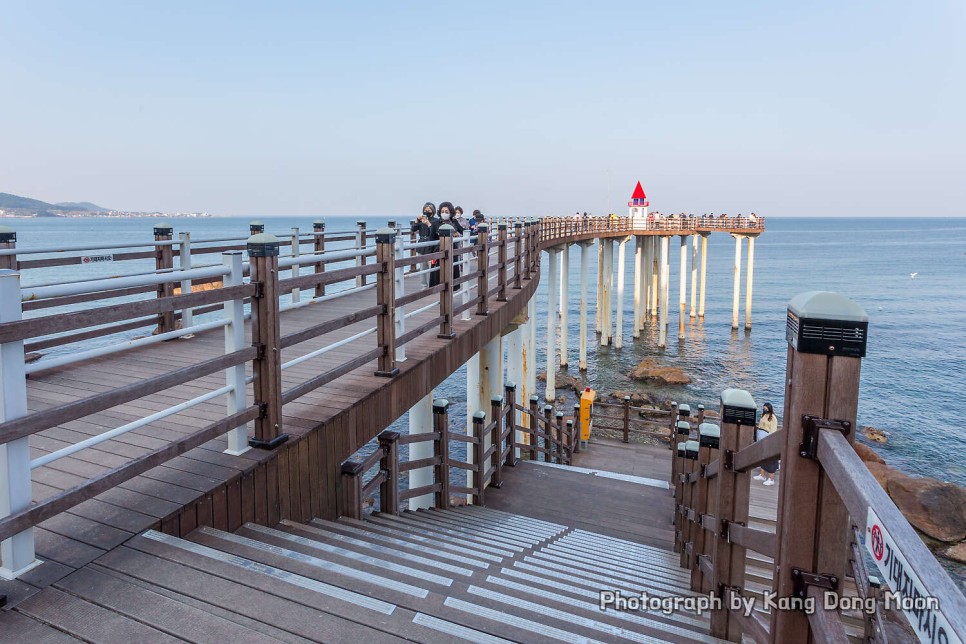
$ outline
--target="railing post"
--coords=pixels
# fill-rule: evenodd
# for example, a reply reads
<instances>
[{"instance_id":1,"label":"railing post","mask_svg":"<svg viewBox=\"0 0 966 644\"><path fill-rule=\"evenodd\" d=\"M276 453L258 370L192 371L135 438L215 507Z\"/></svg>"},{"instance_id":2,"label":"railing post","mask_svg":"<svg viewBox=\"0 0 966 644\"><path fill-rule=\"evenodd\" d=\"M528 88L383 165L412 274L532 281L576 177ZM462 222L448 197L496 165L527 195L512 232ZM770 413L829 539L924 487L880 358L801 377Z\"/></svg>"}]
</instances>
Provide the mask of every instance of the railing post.
<instances>
[{"instance_id":1,"label":"railing post","mask_svg":"<svg viewBox=\"0 0 966 644\"><path fill-rule=\"evenodd\" d=\"M179 232L179 269L183 271L192 269L192 265L190 236L190 232ZM192 326L193 322L193 314L191 308L181 310L181 316L182 328L188 328ZM181 280L181 295L192 293L192 288L191 279Z\"/></svg>"},{"instance_id":2,"label":"railing post","mask_svg":"<svg viewBox=\"0 0 966 644\"><path fill-rule=\"evenodd\" d=\"M376 295L377 303L382 309L377 318L377 342L384 352L378 359L378 368L374 375L382 377L394 377L400 371L395 365L396 354L395 301L395 242L396 234L394 230L389 228L382 228L376 231L376 257L380 270L377 276Z\"/></svg>"},{"instance_id":3,"label":"railing post","mask_svg":"<svg viewBox=\"0 0 966 644\"><path fill-rule=\"evenodd\" d=\"M314 263L314 273L319 274L325 272L325 266L322 255L325 251L325 223L322 219L313 221L313 253L316 257ZM320 297L325 295L325 284L320 284L315 287L315 297Z\"/></svg>"},{"instance_id":4,"label":"railing post","mask_svg":"<svg viewBox=\"0 0 966 644\"><path fill-rule=\"evenodd\" d=\"M516 384L507 382L504 387L506 406L509 410L506 419L507 426L506 430L509 446L504 464L511 467L516 465L517 455L516 443L521 442L517 436L516 411Z\"/></svg>"},{"instance_id":5,"label":"railing post","mask_svg":"<svg viewBox=\"0 0 966 644\"><path fill-rule=\"evenodd\" d=\"M680 475L684 469L684 463L686 455L686 441L676 441L676 447L672 459L672 472L671 489L673 490L674 504L674 512L672 522L674 530L673 552L678 553L682 552L683 538L681 515L681 508L683 504L683 486L680 480Z\"/></svg>"},{"instance_id":6,"label":"railing post","mask_svg":"<svg viewBox=\"0 0 966 644\"><path fill-rule=\"evenodd\" d=\"M503 402L504 400L502 396L494 396L491 400L491 417L494 421L494 425L491 431L491 445L495 450L490 459L490 463L494 470L493 474L491 478L490 485L496 488L501 488L503 483L502 477L503 457L504 442L503 437Z\"/></svg>"},{"instance_id":7,"label":"railing post","mask_svg":"<svg viewBox=\"0 0 966 644\"><path fill-rule=\"evenodd\" d=\"M622 403L623 407L623 443L629 443L629 422L630 418L629 414L630 404L630 396L624 396Z\"/></svg>"},{"instance_id":8,"label":"railing post","mask_svg":"<svg viewBox=\"0 0 966 644\"><path fill-rule=\"evenodd\" d=\"M298 227L291 227L291 239L290 256L297 259L300 255L300 232ZM300 289L296 288L291 291L291 303L294 304L300 302ZM291 265L290 274L291 279L299 276L300 271L300 267L298 263Z\"/></svg>"},{"instance_id":9,"label":"railing post","mask_svg":"<svg viewBox=\"0 0 966 644\"><path fill-rule=\"evenodd\" d=\"M564 464L566 460L565 446L564 441L564 415L562 411L558 411L555 415L555 431L556 453L556 460L557 464Z\"/></svg>"},{"instance_id":10,"label":"railing post","mask_svg":"<svg viewBox=\"0 0 966 644\"><path fill-rule=\"evenodd\" d=\"M507 226L505 222L498 225L499 246L498 255L498 277L499 289L497 297L497 301L503 302L507 300L506 294L507 280L507 249L508 243Z\"/></svg>"},{"instance_id":11,"label":"railing post","mask_svg":"<svg viewBox=\"0 0 966 644\"><path fill-rule=\"evenodd\" d=\"M262 410L255 422L254 438L249 441L250 446L263 449L273 449L285 442L289 436L282 431L280 328L278 270L279 240L271 234L262 233L248 238L247 247L250 262L251 282L257 284L257 290L252 299L251 312L252 343L259 348L259 354L253 362L254 384L253 389L256 402L261 406Z\"/></svg>"},{"instance_id":12,"label":"railing post","mask_svg":"<svg viewBox=\"0 0 966 644\"><path fill-rule=\"evenodd\" d=\"M710 423L700 423L699 428L699 446L697 466L699 474L694 493L694 509L695 513L692 535L691 588L695 592L706 593L712 580L705 578L700 564L702 557L707 557L711 550L710 545L714 539L703 530L702 515L713 514L713 504L711 499L709 482L705 475L705 467L718 456L719 450L720 430L718 426Z\"/></svg>"},{"instance_id":13,"label":"railing post","mask_svg":"<svg viewBox=\"0 0 966 644\"><path fill-rule=\"evenodd\" d=\"M538 445L539 419L540 421L539 404L539 396L533 395L529 398L530 418L530 427L531 431L529 436L530 446L529 457L532 462L538 459L538 453L536 449Z\"/></svg>"},{"instance_id":14,"label":"railing post","mask_svg":"<svg viewBox=\"0 0 966 644\"><path fill-rule=\"evenodd\" d=\"M527 280L531 280L531 261L532 251L531 247L532 243L532 226L529 220L522 224L523 226L523 239L522 241L524 249L523 274L523 279Z\"/></svg>"},{"instance_id":15,"label":"railing post","mask_svg":"<svg viewBox=\"0 0 966 644\"><path fill-rule=\"evenodd\" d=\"M574 449L574 431L575 423L573 419L571 419L566 421L566 447L565 452L566 460L566 464L572 465Z\"/></svg>"},{"instance_id":16,"label":"railing post","mask_svg":"<svg viewBox=\"0 0 966 644\"><path fill-rule=\"evenodd\" d=\"M483 506L485 502L485 484L484 477L486 469L486 462L484 461L485 429L486 414L482 411L478 411L473 414L472 420L473 434L475 441L472 445L473 460L474 466L473 474L475 479L473 486L467 486L475 489L473 494L475 498L473 504Z\"/></svg>"},{"instance_id":17,"label":"railing post","mask_svg":"<svg viewBox=\"0 0 966 644\"><path fill-rule=\"evenodd\" d=\"M29 437L24 437L0 445L0 518L28 509L32 499ZM23 340L0 344L0 422L9 421L27 415L27 394ZM0 578L13 579L39 564L35 557L33 529L29 528L0 543ZM0 324L22 320L20 277L18 272L10 270L0 270Z\"/></svg>"},{"instance_id":18,"label":"railing post","mask_svg":"<svg viewBox=\"0 0 966 644\"><path fill-rule=\"evenodd\" d=\"M345 515L349 518L357 520L362 520L362 477L363 475L361 462L347 461L341 465L341 472L343 476L343 484L345 496Z\"/></svg>"},{"instance_id":19,"label":"railing post","mask_svg":"<svg viewBox=\"0 0 966 644\"><path fill-rule=\"evenodd\" d=\"M383 456L380 463L380 467L383 472L385 480L380 486L380 512L395 515L399 515L399 463L398 446L399 432L393 431L384 431L378 437L379 446L383 451Z\"/></svg>"},{"instance_id":20,"label":"railing post","mask_svg":"<svg viewBox=\"0 0 966 644\"><path fill-rule=\"evenodd\" d=\"M443 318L438 335L439 338L452 339L456 335L452 328L453 320L453 236L454 228L446 223L438 228L439 239L439 252L443 252L443 257L439 262L440 282L444 287L440 294L440 314Z\"/></svg>"},{"instance_id":21,"label":"railing post","mask_svg":"<svg viewBox=\"0 0 966 644\"><path fill-rule=\"evenodd\" d=\"M489 229L487 224L480 224L477 229L478 233L477 238L477 259L479 275L477 283L477 294L480 298L477 308L476 315L488 315L488 297L489 283L488 279L489 257Z\"/></svg>"},{"instance_id":22,"label":"railing post","mask_svg":"<svg viewBox=\"0 0 966 644\"><path fill-rule=\"evenodd\" d=\"M225 342L225 353L229 354L245 348L245 323L243 297L225 301L223 307L225 318L230 323L224 328ZM226 369L226 384L232 388L227 397L227 414L231 415L245 409L247 405L246 396L246 373L245 362ZM222 282L226 288L243 285L243 253L239 251L229 251L222 254L222 262L229 269ZM239 455L249 450L247 423L228 432L228 448L225 452L232 455Z\"/></svg>"},{"instance_id":23,"label":"railing post","mask_svg":"<svg viewBox=\"0 0 966 644\"><path fill-rule=\"evenodd\" d=\"M16 247L16 231L11 227L0 225L0 250L14 250ZM18 270L18 262L15 254L0 256L0 270Z\"/></svg>"},{"instance_id":24,"label":"railing post","mask_svg":"<svg viewBox=\"0 0 966 644\"><path fill-rule=\"evenodd\" d=\"M688 513L693 509L694 497L694 483L686 479L682 484L681 527L681 547L679 565L683 568L689 568L691 564L691 555L693 551L693 524ZM685 444L685 460L683 470L680 475L687 478L697 470L697 462L699 450L699 441L688 440Z\"/></svg>"},{"instance_id":25,"label":"railing post","mask_svg":"<svg viewBox=\"0 0 966 644\"><path fill-rule=\"evenodd\" d=\"M697 416L696 421L700 430L700 425L705 422L705 407L702 403L697 406Z\"/></svg>"},{"instance_id":26,"label":"railing post","mask_svg":"<svg viewBox=\"0 0 966 644\"><path fill-rule=\"evenodd\" d=\"M433 432L439 434L439 438L434 441L434 455L436 462L434 469L435 480L439 485L439 489L435 494L435 504L437 508L447 509L450 505L449 454L449 446L448 411L449 403L447 399L438 399L433 401Z\"/></svg>"},{"instance_id":27,"label":"railing post","mask_svg":"<svg viewBox=\"0 0 966 644\"><path fill-rule=\"evenodd\" d=\"M728 536L728 525L734 523L745 527L748 523L750 474L735 472L731 464L734 454L753 443L757 405L748 392L736 389L727 389L721 393L721 416L719 454L722 461L716 480L715 488L717 529L714 540L712 592L721 599L724 606L723 610L713 610L711 616L711 636L741 642L741 632L737 621L732 617L729 609L727 588L741 589L744 585L746 548L732 543Z\"/></svg>"},{"instance_id":28,"label":"railing post","mask_svg":"<svg viewBox=\"0 0 966 644\"><path fill-rule=\"evenodd\" d=\"M169 271L173 270L173 249L170 243L155 245L155 272ZM156 242L171 242L173 238L173 227L167 223L158 223L153 226L154 237ZM157 333L165 333L175 330L174 310L158 314L158 324ZM173 282L167 282L157 285L157 299L173 296Z\"/></svg>"},{"instance_id":29,"label":"railing post","mask_svg":"<svg viewBox=\"0 0 966 644\"><path fill-rule=\"evenodd\" d=\"M522 289L522 281L523 277L522 273L523 257L523 225L518 221L513 224L514 230L514 289Z\"/></svg>"},{"instance_id":30,"label":"railing post","mask_svg":"<svg viewBox=\"0 0 966 644\"><path fill-rule=\"evenodd\" d=\"M669 433L670 446L673 448L675 444L675 440L677 425L677 403L673 401L670 404L671 410L670 410Z\"/></svg>"},{"instance_id":31,"label":"railing post","mask_svg":"<svg viewBox=\"0 0 966 644\"><path fill-rule=\"evenodd\" d=\"M577 455L580 451L580 446L582 438L582 429L580 417L580 402L574 404L573 409L574 429L572 445L572 453Z\"/></svg>"},{"instance_id":32,"label":"railing post","mask_svg":"<svg viewBox=\"0 0 966 644\"><path fill-rule=\"evenodd\" d=\"M547 451L544 456L546 462L554 463L555 447L554 434L555 434L553 418L553 406L548 404L544 406L545 434L546 436L544 445Z\"/></svg>"},{"instance_id":33,"label":"railing post","mask_svg":"<svg viewBox=\"0 0 966 644\"><path fill-rule=\"evenodd\" d=\"M249 227L250 235L254 236L265 232L265 226L263 222L259 220L254 220L250 222Z\"/></svg>"},{"instance_id":34,"label":"railing post","mask_svg":"<svg viewBox=\"0 0 966 644\"><path fill-rule=\"evenodd\" d=\"M405 250L403 246L404 237L398 233L395 238L394 249L395 264L394 273L394 279L395 287L394 298L397 299L405 295L406 291L405 284L405 267L398 267L398 261L405 258ZM405 332L406 324L405 307L398 307L395 311L395 338L401 337ZM405 345L396 344L395 359L397 363L404 362L406 358Z\"/></svg>"},{"instance_id":35,"label":"railing post","mask_svg":"<svg viewBox=\"0 0 966 644\"><path fill-rule=\"evenodd\" d=\"M356 248L361 251L364 250L367 242L366 231L366 223L363 219L356 222L357 227L356 236ZM364 268L367 262L367 257L359 255L356 259L355 263L357 267ZM356 287L366 286L366 275L358 275L356 278Z\"/></svg>"},{"instance_id":36,"label":"railing post","mask_svg":"<svg viewBox=\"0 0 966 644\"><path fill-rule=\"evenodd\" d=\"M850 443L854 443L861 362L866 350L868 316L858 305L841 295L827 292L811 292L794 297L788 305L789 329L793 316L798 333L788 339L784 423L776 538L775 571L772 588L778 599L793 596L796 571L826 575L844 580L847 569L847 558L851 522L863 526L866 516L848 518L847 509L819 462L809 450L809 444L818 445L818 433L837 429L818 429L816 421L828 420L842 432ZM773 642L811 640L807 616L800 611L773 611L770 632ZM805 331L809 327L828 329L840 334L841 340L833 344L811 340ZM812 440L807 435L807 429L816 434Z\"/></svg>"}]
</instances>

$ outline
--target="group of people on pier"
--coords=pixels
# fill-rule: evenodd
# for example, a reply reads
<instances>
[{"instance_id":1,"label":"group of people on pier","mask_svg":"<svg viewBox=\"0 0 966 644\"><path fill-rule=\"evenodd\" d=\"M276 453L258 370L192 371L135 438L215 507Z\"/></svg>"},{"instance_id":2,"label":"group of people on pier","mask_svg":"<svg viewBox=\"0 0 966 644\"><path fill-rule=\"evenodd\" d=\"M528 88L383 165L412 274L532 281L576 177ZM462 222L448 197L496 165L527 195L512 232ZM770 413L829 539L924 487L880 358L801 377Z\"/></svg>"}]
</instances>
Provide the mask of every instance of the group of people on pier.
<instances>
[{"instance_id":1,"label":"group of people on pier","mask_svg":"<svg viewBox=\"0 0 966 644\"><path fill-rule=\"evenodd\" d=\"M485 217L479 209L474 210L471 217L467 219L461 206L454 206L450 201L444 201L439 204L438 211L436 205L431 202L426 202L423 207L421 215L414 225L414 231L419 242L439 241L439 228L444 225L450 225L454 230L454 242L456 248L460 246L459 238L468 230L472 236L476 234L479 225L485 222ZM423 283L432 287L440 284L440 277L438 269L430 272ZM419 254L430 254L436 251L433 247L428 246L419 248ZM458 262L454 262L454 279L460 277L460 267ZM432 260L427 268L438 266L438 260ZM461 285L457 284L453 290L459 290Z\"/></svg>"}]
</instances>

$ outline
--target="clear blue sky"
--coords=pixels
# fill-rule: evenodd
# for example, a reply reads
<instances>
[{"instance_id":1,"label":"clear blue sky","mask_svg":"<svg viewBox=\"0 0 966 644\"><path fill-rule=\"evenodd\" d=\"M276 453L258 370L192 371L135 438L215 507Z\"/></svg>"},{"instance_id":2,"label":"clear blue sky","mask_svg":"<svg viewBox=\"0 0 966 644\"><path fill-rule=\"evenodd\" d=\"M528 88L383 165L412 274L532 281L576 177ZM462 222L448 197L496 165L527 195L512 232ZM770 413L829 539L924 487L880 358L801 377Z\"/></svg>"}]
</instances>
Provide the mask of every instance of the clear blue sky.
<instances>
[{"instance_id":1,"label":"clear blue sky","mask_svg":"<svg viewBox=\"0 0 966 644\"><path fill-rule=\"evenodd\" d=\"M636 180L641 179L654 208L664 211L756 212L766 215L966 215L966 3L959 0L929 1L718 2L265 2L3 2L0 23L0 191L52 201L89 200L111 208L238 214L403 214L417 211L424 200L450 200L494 215L622 211Z\"/></svg>"}]
</instances>

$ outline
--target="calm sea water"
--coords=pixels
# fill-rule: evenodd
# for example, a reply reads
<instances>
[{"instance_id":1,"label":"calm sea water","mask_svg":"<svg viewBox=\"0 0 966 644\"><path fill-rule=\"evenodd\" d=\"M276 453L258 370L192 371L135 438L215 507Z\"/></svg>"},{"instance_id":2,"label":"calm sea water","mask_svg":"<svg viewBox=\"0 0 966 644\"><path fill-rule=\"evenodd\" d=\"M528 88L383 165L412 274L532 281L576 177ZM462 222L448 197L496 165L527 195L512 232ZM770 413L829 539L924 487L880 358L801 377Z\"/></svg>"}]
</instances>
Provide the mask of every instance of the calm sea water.
<instances>
[{"instance_id":1,"label":"calm sea water","mask_svg":"<svg viewBox=\"0 0 966 644\"><path fill-rule=\"evenodd\" d=\"M710 236L707 283L706 317L701 324L687 322L687 340L677 343L677 310L670 315L669 347L663 351L656 349L656 328L647 328L640 340L631 340L633 243L628 243L627 262L628 279L623 350L597 346L596 337L588 338L589 384L604 392L641 387L625 375L647 356L682 368L693 377L691 385L654 390L660 396L716 409L718 393L727 386L748 389L759 404L770 400L781 415L785 366L784 328L787 302L794 295L807 290L831 290L845 294L863 306L870 315L868 355L863 362L858 422L885 430L890 442L877 448L889 463L908 471L966 485L966 390L966 219L817 219L769 218L767 231L756 242L753 331L733 333L730 329L734 248L734 239L720 233ZM152 219L7 219L1 222L18 230L18 248L32 248L62 244L141 241L151 238ZM33 270L23 277L26 284L151 269L151 262L94 265L81 274L79 267ZM245 236L249 218L171 219L176 232L189 230L193 237ZM577 371L579 248L570 250L570 373ZM455 422L465 418L465 373L461 368L436 391L451 400ZM312 217L265 217L269 232L288 233L293 225L310 232ZM538 369L545 369L542 338L546 324L546 282L538 290ZM678 246L674 239L671 258L671 301L677 302ZM328 231L351 229L357 217L326 217ZM368 217L370 230L384 224L389 218ZM596 251L591 249L591 271L596 268ZM593 330L593 300L589 312L589 329ZM591 293L597 282L593 275L588 276Z\"/></svg>"}]
</instances>

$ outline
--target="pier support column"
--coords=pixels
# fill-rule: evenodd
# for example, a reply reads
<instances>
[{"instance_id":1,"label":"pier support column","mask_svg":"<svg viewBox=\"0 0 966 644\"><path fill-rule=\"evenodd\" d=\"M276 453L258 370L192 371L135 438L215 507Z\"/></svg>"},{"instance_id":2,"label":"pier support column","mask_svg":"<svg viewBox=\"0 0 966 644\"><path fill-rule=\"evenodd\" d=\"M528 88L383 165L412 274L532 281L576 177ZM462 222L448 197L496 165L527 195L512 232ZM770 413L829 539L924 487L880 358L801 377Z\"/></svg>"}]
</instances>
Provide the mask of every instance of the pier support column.
<instances>
[{"instance_id":1,"label":"pier support column","mask_svg":"<svg viewBox=\"0 0 966 644\"><path fill-rule=\"evenodd\" d=\"M660 271L659 300L658 304L659 316L659 331L658 348L666 348L667 344L668 308L669 268L669 243L670 237L666 236L660 236Z\"/></svg>"},{"instance_id":2,"label":"pier support column","mask_svg":"<svg viewBox=\"0 0 966 644\"><path fill-rule=\"evenodd\" d=\"M536 372L537 368L536 357L536 296L534 295L529 302L527 310L528 320L528 336L525 340L527 347L527 358L524 364L526 389L527 401L530 396L536 395Z\"/></svg>"},{"instance_id":3,"label":"pier support column","mask_svg":"<svg viewBox=\"0 0 966 644\"><path fill-rule=\"evenodd\" d=\"M587 334L587 273L589 268L588 243L583 242L579 244L580 248L580 280L579 284L580 306L579 357L578 367L580 371L587 371L587 342L586 338ZM521 400L527 400L527 397L521 397Z\"/></svg>"},{"instance_id":4,"label":"pier support column","mask_svg":"<svg viewBox=\"0 0 966 644\"><path fill-rule=\"evenodd\" d=\"M698 259L699 239L699 235L692 235L691 272L690 297L690 318L695 320L697 313L696 298L698 274Z\"/></svg>"},{"instance_id":5,"label":"pier support column","mask_svg":"<svg viewBox=\"0 0 966 644\"><path fill-rule=\"evenodd\" d=\"M633 290L634 311L633 315L632 334L632 338L639 338L641 328L642 288L643 242L643 237L635 235L634 275Z\"/></svg>"},{"instance_id":6,"label":"pier support column","mask_svg":"<svg viewBox=\"0 0 966 644\"><path fill-rule=\"evenodd\" d=\"M733 235L736 241L734 271L733 300L732 322L731 327L733 330L739 328L739 312L740 290L741 257L742 253L742 241L743 237L740 235Z\"/></svg>"},{"instance_id":7,"label":"pier support column","mask_svg":"<svg viewBox=\"0 0 966 644\"><path fill-rule=\"evenodd\" d=\"M530 320L526 320L505 336L506 350L506 386L512 384L516 386L516 391L521 392L525 390L524 364L526 360L525 336L528 332L527 325ZM523 413L517 410L513 410L513 427L521 427ZM515 435L509 437L513 443L521 443L523 432L518 428L514 433ZM514 453L514 460L519 458L519 448L515 448Z\"/></svg>"},{"instance_id":8,"label":"pier support column","mask_svg":"<svg viewBox=\"0 0 966 644\"><path fill-rule=\"evenodd\" d=\"M595 332L598 334L602 333L603 322L602 319L602 313L603 309L602 302L604 287L603 282L604 250L604 239L598 239L597 246L597 287L595 295Z\"/></svg>"},{"instance_id":9,"label":"pier support column","mask_svg":"<svg viewBox=\"0 0 966 644\"><path fill-rule=\"evenodd\" d=\"M560 314L559 318L560 330L560 350L559 363L561 369L567 369L569 365L569 314L569 245L564 244L561 251L560 272L560 295L559 310Z\"/></svg>"},{"instance_id":10,"label":"pier support column","mask_svg":"<svg viewBox=\"0 0 966 644\"><path fill-rule=\"evenodd\" d=\"M608 305L607 308L607 323L606 328L608 335L608 344L613 344L615 335L615 328L616 292L614 261L614 243L612 239L608 244L607 279Z\"/></svg>"},{"instance_id":11,"label":"pier support column","mask_svg":"<svg viewBox=\"0 0 966 644\"><path fill-rule=\"evenodd\" d=\"M655 236L652 240L653 252L652 252L651 275L651 315L652 319L659 317L659 309L661 297L660 274L663 264L660 259L660 250L661 238Z\"/></svg>"},{"instance_id":12,"label":"pier support column","mask_svg":"<svg viewBox=\"0 0 966 644\"><path fill-rule=\"evenodd\" d=\"M746 280L745 307L745 330L751 330L752 326L752 298L753 282L754 260L754 252L755 236L748 236L748 250Z\"/></svg>"},{"instance_id":13,"label":"pier support column","mask_svg":"<svg viewBox=\"0 0 966 644\"><path fill-rule=\"evenodd\" d=\"M642 329L648 322L652 312L651 298L653 291L651 285L652 281L653 265L653 236L647 236L643 238L644 240L644 251L642 260L643 264L643 282L642 286L643 300L643 308L641 320Z\"/></svg>"},{"instance_id":14,"label":"pier support column","mask_svg":"<svg viewBox=\"0 0 966 644\"><path fill-rule=\"evenodd\" d=\"M624 305L625 283L626 244L629 238L620 238L618 245L617 278L616 311L616 324L614 340L614 346L619 349L622 348Z\"/></svg>"},{"instance_id":15,"label":"pier support column","mask_svg":"<svg viewBox=\"0 0 966 644\"><path fill-rule=\"evenodd\" d=\"M611 323L611 311L612 307L611 296L611 288L613 272L612 243L609 238L601 238L603 262L601 268L601 275L602 289L600 297L601 313L601 331L600 346L607 346L611 340L612 336Z\"/></svg>"},{"instance_id":16,"label":"pier support column","mask_svg":"<svg viewBox=\"0 0 966 644\"><path fill-rule=\"evenodd\" d=\"M705 315L706 274L707 263L708 233L701 233L701 256L699 309L698 314L699 318L703 319Z\"/></svg>"},{"instance_id":17,"label":"pier support column","mask_svg":"<svg viewBox=\"0 0 966 644\"><path fill-rule=\"evenodd\" d=\"M687 313L686 308L687 284L687 235L680 235L680 265L679 288L679 319L678 340L684 340L685 336L685 321Z\"/></svg>"},{"instance_id":18,"label":"pier support column","mask_svg":"<svg viewBox=\"0 0 966 644\"><path fill-rule=\"evenodd\" d=\"M433 395L430 393L418 401L408 412L409 435L433 432L432 412L433 408ZM409 485L411 489L433 484L433 470L431 466L412 470L409 475ZM434 453L433 441L423 441L411 444L409 448L410 460L418 460L432 457ZM409 510L415 510L433 507L434 493L427 494L409 499Z\"/></svg>"},{"instance_id":19,"label":"pier support column","mask_svg":"<svg viewBox=\"0 0 966 644\"><path fill-rule=\"evenodd\" d=\"M557 291L559 286L557 249L551 248L548 252L548 292L546 336L547 345L546 354L546 379L545 400L552 401L555 397L555 375L557 363L556 348L556 330L558 299Z\"/></svg>"}]
</instances>

